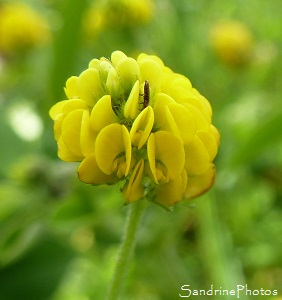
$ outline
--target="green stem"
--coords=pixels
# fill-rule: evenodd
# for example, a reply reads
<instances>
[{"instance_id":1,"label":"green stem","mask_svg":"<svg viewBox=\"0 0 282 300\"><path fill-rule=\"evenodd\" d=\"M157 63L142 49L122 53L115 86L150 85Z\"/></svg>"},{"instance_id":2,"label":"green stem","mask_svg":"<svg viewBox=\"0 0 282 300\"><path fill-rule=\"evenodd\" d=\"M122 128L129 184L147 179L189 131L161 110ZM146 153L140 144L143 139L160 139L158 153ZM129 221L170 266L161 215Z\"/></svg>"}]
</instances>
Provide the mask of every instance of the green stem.
<instances>
[{"instance_id":1,"label":"green stem","mask_svg":"<svg viewBox=\"0 0 282 300\"><path fill-rule=\"evenodd\" d=\"M131 259L135 245L136 237L139 223L142 217L142 214L146 206L146 201L140 200L130 204L130 205L126 223L125 228L123 239L120 247L116 264L109 293L108 300L117 300L122 291L123 285L128 269L129 263Z\"/></svg>"}]
</instances>

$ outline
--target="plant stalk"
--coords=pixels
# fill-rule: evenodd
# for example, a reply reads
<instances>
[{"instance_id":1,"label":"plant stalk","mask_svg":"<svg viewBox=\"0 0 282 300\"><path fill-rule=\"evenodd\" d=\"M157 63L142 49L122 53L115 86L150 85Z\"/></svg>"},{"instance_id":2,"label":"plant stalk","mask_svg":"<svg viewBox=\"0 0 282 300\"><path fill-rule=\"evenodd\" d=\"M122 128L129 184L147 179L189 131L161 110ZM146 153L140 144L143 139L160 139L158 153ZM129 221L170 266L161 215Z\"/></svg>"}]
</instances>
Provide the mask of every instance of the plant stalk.
<instances>
[{"instance_id":1,"label":"plant stalk","mask_svg":"<svg viewBox=\"0 0 282 300\"><path fill-rule=\"evenodd\" d=\"M121 295L128 270L129 264L133 254L136 241L137 233L140 222L144 211L147 205L146 201L142 199L131 204L130 205L125 226L125 230L119 251L115 267L111 285L108 297L108 300L118 300L120 295Z\"/></svg>"}]
</instances>

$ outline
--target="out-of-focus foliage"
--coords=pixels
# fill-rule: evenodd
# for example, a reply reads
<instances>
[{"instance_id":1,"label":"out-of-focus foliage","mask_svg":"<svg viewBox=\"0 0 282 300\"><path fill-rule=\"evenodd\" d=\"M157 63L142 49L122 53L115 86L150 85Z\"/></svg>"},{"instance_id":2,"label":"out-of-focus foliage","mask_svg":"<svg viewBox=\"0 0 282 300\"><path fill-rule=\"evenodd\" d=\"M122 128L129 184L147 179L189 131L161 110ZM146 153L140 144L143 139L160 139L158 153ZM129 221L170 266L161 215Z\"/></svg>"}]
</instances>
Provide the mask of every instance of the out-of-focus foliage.
<instances>
[{"instance_id":1,"label":"out-of-focus foliage","mask_svg":"<svg viewBox=\"0 0 282 300\"><path fill-rule=\"evenodd\" d=\"M282 149L281 131L282 121L281 49L282 43L281 32L282 20L281 1L233 0L175 0L128 1L116 0L78 1L72 0L22 1L42 17L48 29L48 43L39 43L12 55L2 52L0 58L0 157L0 299L69 300L105 299L121 235L126 213L118 188L96 187L81 184L74 174L77 166L60 162L57 156L48 110L55 103L65 98L63 89L66 79L81 72L92 58L106 56L118 49L135 58L139 52L158 54L171 69L187 76L213 106L213 121L221 134L220 151L216 159L217 175L215 186L208 194L192 202L179 203L172 213L151 205L145 213L140 229L136 251L126 286L124 299L169 300L178 298L182 284L190 284L193 289L208 289L210 284L227 289L234 289L238 283L253 289L278 290L278 295L282 293ZM213 29L230 20L248 31L251 48L224 46L219 53L215 46ZM220 55L225 49L234 50L231 56L244 63L231 63ZM231 30L230 34L226 33L233 44L240 43L240 35ZM16 1L0 1L0 14L3 7ZM275 297L257 296L257 299L279 299ZM242 48L248 52L242 60ZM243 295L240 299L249 299Z\"/></svg>"}]
</instances>

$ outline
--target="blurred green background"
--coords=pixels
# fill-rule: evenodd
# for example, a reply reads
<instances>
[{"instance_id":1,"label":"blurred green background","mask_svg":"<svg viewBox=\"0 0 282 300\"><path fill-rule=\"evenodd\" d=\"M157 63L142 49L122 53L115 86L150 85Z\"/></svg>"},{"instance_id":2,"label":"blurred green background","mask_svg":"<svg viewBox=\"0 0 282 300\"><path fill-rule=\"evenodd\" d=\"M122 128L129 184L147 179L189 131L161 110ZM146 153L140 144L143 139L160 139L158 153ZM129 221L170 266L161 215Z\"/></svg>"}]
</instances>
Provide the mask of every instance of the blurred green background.
<instances>
[{"instance_id":1,"label":"blurred green background","mask_svg":"<svg viewBox=\"0 0 282 300\"><path fill-rule=\"evenodd\" d=\"M146 211L140 228L136 250L125 286L124 300L178 300L181 286L188 283L193 289L209 289L212 283L217 288L231 289L247 284L249 289L278 290L278 296L256 296L256 299L282 299L282 106L281 102L282 86L281 34L282 22L281 0L147 0L101 0L93 1L79 0L31 0L23 2L36 12L43 23L38 25L17 26L20 17L15 18L11 26L3 25L5 5L13 5L15 1L0 1L0 237L0 300L105 300L113 269L126 214L119 188L94 187L83 184L76 177L77 164L61 162L57 157L57 147L53 137L53 124L48 115L49 107L65 98L63 88L68 77L77 75L85 69L92 58L109 57L114 50L121 50L133 57L142 52L158 55L171 69L188 77L192 83L210 102L213 108L213 122L221 133L221 147L216 159L217 175L215 185L209 193L193 201L179 203L172 213L152 204ZM228 32L228 24L221 21L236 21L240 29ZM27 23L33 19L21 8L19 13ZM229 296L211 297L209 299L233 299ZM254 298L241 294L241 300ZM225 31L225 39L220 37L220 30ZM38 38L31 39L34 29Z\"/></svg>"}]
</instances>

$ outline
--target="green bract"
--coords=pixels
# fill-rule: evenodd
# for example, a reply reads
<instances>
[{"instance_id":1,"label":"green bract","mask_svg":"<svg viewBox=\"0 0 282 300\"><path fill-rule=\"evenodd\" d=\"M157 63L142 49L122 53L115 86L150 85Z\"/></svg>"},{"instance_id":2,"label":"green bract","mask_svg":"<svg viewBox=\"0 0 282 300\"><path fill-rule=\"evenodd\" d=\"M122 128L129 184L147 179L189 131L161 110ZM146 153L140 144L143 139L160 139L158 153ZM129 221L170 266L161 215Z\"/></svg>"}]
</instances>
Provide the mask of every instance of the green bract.
<instances>
[{"instance_id":1,"label":"green bract","mask_svg":"<svg viewBox=\"0 0 282 300\"><path fill-rule=\"evenodd\" d=\"M88 69L82 72L79 77L73 76L67 80L65 90L68 99L57 103L50 109L50 115L55 122L54 127L55 138L58 144L58 156L65 161L81 161L78 171L78 176L83 182L95 185L110 184L125 180L123 191L125 201L129 203L145 197L166 206L170 206L186 198L193 198L207 191L213 185L215 174L215 169L212 163L217 153L220 138L217 129L211 124L212 110L209 102L196 90L192 86L187 78L170 70L158 57L141 53L136 60L127 56L121 51L112 52L111 61L105 58L91 60ZM144 105L144 86L145 80L149 85L149 106Z\"/></svg>"}]
</instances>

